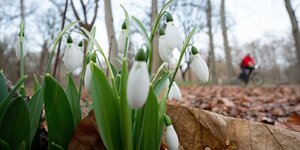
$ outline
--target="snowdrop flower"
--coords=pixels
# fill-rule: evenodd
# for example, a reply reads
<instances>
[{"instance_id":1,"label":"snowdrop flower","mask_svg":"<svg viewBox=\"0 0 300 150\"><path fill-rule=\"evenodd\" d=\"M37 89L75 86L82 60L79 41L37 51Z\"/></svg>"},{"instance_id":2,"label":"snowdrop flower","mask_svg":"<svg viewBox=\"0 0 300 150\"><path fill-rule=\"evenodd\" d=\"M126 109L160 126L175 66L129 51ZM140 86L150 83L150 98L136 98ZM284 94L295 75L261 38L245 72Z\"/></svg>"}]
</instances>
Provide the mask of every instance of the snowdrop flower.
<instances>
[{"instance_id":1,"label":"snowdrop flower","mask_svg":"<svg viewBox=\"0 0 300 150\"><path fill-rule=\"evenodd\" d=\"M72 40L70 36L69 35L67 42L67 44L65 52L63 58L64 63L67 69L71 72L72 72L77 68L82 66L83 58L83 53L81 49L81 46L79 44L78 46L74 45Z\"/></svg>"},{"instance_id":2,"label":"snowdrop flower","mask_svg":"<svg viewBox=\"0 0 300 150\"><path fill-rule=\"evenodd\" d=\"M91 80L92 76L90 64L89 62L86 67L86 70L84 78L84 82L86 90L90 95L91 92Z\"/></svg>"},{"instance_id":3,"label":"snowdrop flower","mask_svg":"<svg viewBox=\"0 0 300 150\"><path fill-rule=\"evenodd\" d=\"M20 35L19 35L16 42L15 53L16 51L16 56L19 60L21 57L21 53L20 38L21 38ZM27 48L26 41L24 37L24 33L23 32L22 39L22 45L23 57L25 57L27 53Z\"/></svg>"},{"instance_id":4,"label":"snowdrop flower","mask_svg":"<svg viewBox=\"0 0 300 150\"><path fill-rule=\"evenodd\" d=\"M164 119L166 126L166 142L169 150L178 150L179 146L179 142L177 134L173 126L170 118L166 115L164 115Z\"/></svg>"},{"instance_id":5,"label":"snowdrop flower","mask_svg":"<svg viewBox=\"0 0 300 150\"><path fill-rule=\"evenodd\" d=\"M159 53L161 60L162 60L167 63L169 62L171 58L172 50L168 48L166 42L166 38L165 33L163 29L160 29L159 46Z\"/></svg>"},{"instance_id":6,"label":"snowdrop flower","mask_svg":"<svg viewBox=\"0 0 300 150\"><path fill-rule=\"evenodd\" d=\"M193 46L192 47L192 52L193 56L192 57L191 68L192 70L196 75L201 82L207 82L209 78L209 72L208 67L206 63L203 58L202 58L198 52L197 48Z\"/></svg>"},{"instance_id":7,"label":"snowdrop flower","mask_svg":"<svg viewBox=\"0 0 300 150\"><path fill-rule=\"evenodd\" d=\"M175 83L177 82L173 82L170 90L168 96L168 100L172 100L173 98L178 101L183 99L182 98L181 92L177 84Z\"/></svg>"},{"instance_id":8,"label":"snowdrop flower","mask_svg":"<svg viewBox=\"0 0 300 150\"><path fill-rule=\"evenodd\" d=\"M126 39L126 35L127 29L125 20L122 25L122 29L120 33L117 41L119 53L124 53L125 49Z\"/></svg>"},{"instance_id":9,"label":"snowdrop flower","mask_svg":"<svg viewBox=\"0 0 300 150\"><path fill-rule=\"evenodd\" d=\"M140 49L135 58L135 61L131 70L129 74L127 86L127 92L126 90L128 102L129 106L135 109L141 108L145 103L147 99L149 91L149 86L150 80L148 72L148 70L146 62L146 55L143 49Z\"/></svg>"},{"instance_id":10,"label":"snowdrop flower","mask_svg":"<svg viewBox=\"0 0 300 150\"><path fill-rule=\"evenodd\" d=\"M178 30L175 26L173 22L173 19L170 13L167 13L166 19L167 23L166 30L166 43L168 48L172 50L176 48L177 48L180 52L183 46L183 40Z\"/></svg>"}]
</instances>

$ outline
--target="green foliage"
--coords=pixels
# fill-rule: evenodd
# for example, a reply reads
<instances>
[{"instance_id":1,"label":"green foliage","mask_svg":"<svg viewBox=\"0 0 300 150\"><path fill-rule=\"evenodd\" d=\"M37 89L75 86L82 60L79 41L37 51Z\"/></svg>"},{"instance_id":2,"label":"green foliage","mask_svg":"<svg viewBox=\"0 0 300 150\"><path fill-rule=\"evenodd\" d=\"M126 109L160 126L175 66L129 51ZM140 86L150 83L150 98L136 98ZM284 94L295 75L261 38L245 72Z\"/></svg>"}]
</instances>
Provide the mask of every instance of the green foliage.
<instances>
[{"instance_id":1,"label":"green foliage","mask_svg":"<svg viewBox=\"0 0 300 150\"><path fill-rule=\"evenodd\" d=\"M71 108L74 120L75 127L79 121L80 121L82 117L81 116L81 111L80 107L79 94L76 88L76 86L71 76L71 74L68 74L68 79L67 83L66 92Z\"/></svg>"},{"instance_id":2,"label":"green foliage","mask_svg":"<svg viewBox=\"0 0 300 150\"><path fill-rule=\"evenodd\" d=\"M67 96L64 90L58 82L52 77L48 74L45 76L44 83L44 87L43 96L46 114L46 117L48 125L48 133L49 141L48 148L51 149L57 149L59 148L55 145L60 145L62 148L67 149L68 144L71 137L73 133L74 127L74 121L72 112L70 104Z\"/></svg>"},{"instance_id":3,"label":"green foliage","mask_svg":"<svg viewBox=\"0 0 300 150\"><path fill-rule=\"evenodd\" d=\"M95 63L92 63L91 67L92 73L92 83L91 94L93 102L95 115L98 128L100 132L101 137L104 144L107 149L121 149L120 125L119 106L117 99L114 95L110 86L103 71L98 68Z\"/></svg>"},{"instance_id":4,"label":"green foliage","mask_svg":"<svg viewBox=\"0 0 300 150\"><path fill-rule=\"evenodd\" d=\"M9 92L8 91L8 87L7 89L6 83L4 77L2 73L0 73L0 90L1 88L0 93L0 104L8 94Z\"/></svg>"},{"instance_id":5,"label":"green foliage","mask_svg":"<svg viewBox=\"0 0 300 150\"><path fill-rule=\"evenodd\" d=\"M37 90L32 97L28 104L29 106L30 116L31 116L30 120L31 124L30 133L30 138L31 144L33 140L37 130L40 124L40 117L42 113L43 99L43 88L44 88L43 86L37 89Z\"/></svg>"},{"instance_id":6,"label":"green foliage","mask_svg":"<svg viewBox=\"0 0 300 150\"><path fill-rule=\"evenodd\" d=\"M7 107L3 115L3 117L0 121L1 122L0 127L0 137L13 149L19 149L21 148L23 144L21 143L25 142L25 146L28 150L29 149L30 135L30 114L28 105L26 101L21 97L17 97L16 99L12 100L12 101Z\"/></svg>"}]
</instances>

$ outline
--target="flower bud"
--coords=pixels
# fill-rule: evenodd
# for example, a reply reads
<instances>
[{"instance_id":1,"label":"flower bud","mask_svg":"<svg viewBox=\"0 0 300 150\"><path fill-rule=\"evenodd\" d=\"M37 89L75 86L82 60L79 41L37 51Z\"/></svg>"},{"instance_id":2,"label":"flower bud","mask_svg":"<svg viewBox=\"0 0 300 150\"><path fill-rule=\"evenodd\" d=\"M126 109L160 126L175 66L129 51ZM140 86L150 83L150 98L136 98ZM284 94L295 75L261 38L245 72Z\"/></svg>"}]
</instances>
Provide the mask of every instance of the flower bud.
<instances>
[{"instance_id":1,"label":"flower bud","mask_svg":"<svg viewBox=\"0 0 300 150\"><path fill-rule=\"evenodd\" d=\"M21 53L20 38L22 37L18 36L16 43L15 52L16 53L16 57L19 59L21 58ZM23 54L22 56L25 57L27 53L27 48L26 41L24 37L24 33L23 32L22 41L22 54Z\"/></svg>"},{"instance_id":2,"label":"flower bud","mask_svg":"<svg viewBox=\"0 0 300 150\"><path fill-rule=\"evenodd\" d=\"M90 65L90 63L88 63L86 67L86 70L84 78L84 83L86 90L90 95L91 92L91 81L92 75Z\"/></svg>"},{"instance_id":3,"label":"flower bud","mask_svg":"<svg viewBox=\"0 0 300 150\"><path fill-rule=\"evenodd\" d=\"M170 61L172 52L170 49L169 50L166 44L166 40L165 35L161 35L159 38L159 55L161 59L162 60L167 63Z\"/></svg>"},{"instance_id":4,"label":"flower bud","mask_svg":"<svg viewBox=\"0 0 300 150\"><path fill-rule=\"evenodd\" d=\"M122 29L120 33L117 41L119 53L124 53L125 49L126 39L126 32L127 32L125 20L122 26Z\"/></svg>"},{"instance_id":5,"label":"flower bud","mask_svg":"<svg viewBox=\"0 0 300 150\"><path fill-rule=\"evenodd\" d=\"M178 150L179 146L179 142L177 134L172 124L172 122L170 118L165 113L164 116L164 120L166 127L166 142L169 150Z\"/></svg>"},{"instance_id":6,"label":"flower bud","mask_svg":"<svg viewBox=\"0 0 300 150\"><path fill-rule=\"evenodd\" d=\"M198 52L198 51L194 46L194 50L192 46L192 51L193 55L192 57L191 68L192 70L196 75L201 82L207 82L209 78L209 72L208 67L206 63L203 58L202 58Z\"/></svg>"},{"instance_id":7,"label":"flower bud","mask_svg":"<svg viewBox=\"0 0 300 150\"><path fill-rule=\"evenodd\" d=\"M145 103L147 99L149 91L149 87L150 79L147 66L146 61L144 61L144 57L142 52L141 52L136 55L136 61L135 61L131 70L129 74L127 86L127 90L126 92L129 106L132 108L137 109L142 107Z\"/></svg>"},{"instance_id":8,"label":"flower bud","mask_svg":"<svg viewBox=\"0 0 300 150\"><path fill-rule=\"evenodd\" d=\"M173 82L170 90L168 96L168 100L172 100L173 98L178 101L182 100L182 97L181 92L177 84L175 83L177 82Z\"/></svg>"},{"instance_id":9,"label":"flower bud","mask_svg":"<svg viewBox=\"0 0 300 150\"><path fill-rule=\"evenodd\" d=\"M68 71L72 72L77 68L82 66L83 60L83 53L81 49L81 47L79 47L73 44L72 38L69 36L67 40L67 44L65 52L63 58L64 63ZM69 43L70 41L71 43Z\"/></svg>"},{"instance_id":10,"label":"flower bud","mask_svg":"<svg viewBox=\"0 0 300 150\"><path fill-rule=\"evenodd\" d=\"M183 39L182 39L180 34L178 30L174 25L173 21L169 21L168 23L167 21L166 32L165 30L166 38L166 43L168 48L172 50L176 48L177 48L180 52L183 46Z\"/></svg>"}]
</instances>

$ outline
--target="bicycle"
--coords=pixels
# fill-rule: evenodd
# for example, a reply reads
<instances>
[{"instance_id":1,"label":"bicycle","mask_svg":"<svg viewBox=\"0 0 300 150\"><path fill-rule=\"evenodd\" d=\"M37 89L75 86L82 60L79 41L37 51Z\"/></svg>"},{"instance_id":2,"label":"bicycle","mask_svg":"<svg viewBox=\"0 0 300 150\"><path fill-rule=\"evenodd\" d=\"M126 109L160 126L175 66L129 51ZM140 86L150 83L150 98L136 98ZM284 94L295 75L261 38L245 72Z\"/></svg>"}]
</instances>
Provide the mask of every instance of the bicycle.
<instances>
[{"instance_id":1,"label":"bicycle","mask_svg":"<svg viewBox=\"0 0 300 150\"><path fill-rule=\"evenodd\" d=\"M249 78L248 84L249 83L251 85L258 86L262 86L264 83L264 76L258 71L260 67L257 65L255 65L253 70ZM238 77L238 80L243 83L247 85L246 81L240 76L242 76L241 74L243 73L240 73Z\"/></svg>"}]
</instances>

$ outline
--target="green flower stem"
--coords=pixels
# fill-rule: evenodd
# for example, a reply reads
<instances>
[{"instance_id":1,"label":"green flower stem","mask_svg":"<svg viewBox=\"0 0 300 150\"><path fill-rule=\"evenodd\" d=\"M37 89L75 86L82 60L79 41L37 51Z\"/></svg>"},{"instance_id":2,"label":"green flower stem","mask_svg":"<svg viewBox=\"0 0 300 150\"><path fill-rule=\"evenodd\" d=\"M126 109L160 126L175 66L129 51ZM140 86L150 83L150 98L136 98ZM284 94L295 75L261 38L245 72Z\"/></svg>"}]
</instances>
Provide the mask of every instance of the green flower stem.
<instances>
[{"instance_id":1,"label":"green flower stem","mask_svg":"<svg viewBox=\"0 0 300 150\"><path fill-rule=\"evenodd\" d=\"M50 56L48 60L46 71L45 75L46 74L49 73L50 68L53 56L55 52L57 46L60 40L64 34L68 29L80 21L74 21L72 22L61 31L59 35L56 39L53 47L52 48Z\"/></svg>"},{"instance_id":2,"label":"green flower stem","mask_svg":"<svg viewBox=\"0 0 300 150\"><path fill-rule=\"evenodd\" d=\"M20 78L24 77L25 73L24 61L23 52L24 54L23 49L23 41L24 27L24 23L22 19L20 26L20 34L19 32L20 44L19 42L20 46L21 55L20 62ZM25 87L24 88L24 84L23 82L20 88L20 93L24 96L26 96Z\"/></svg>"},{"instance_id":3,"label":"green flower stem","mask_svg":"<svg viewBox=\"0 0 300 150\"><path fill-rule=\"evenodd\" d=\"M129 28L130 30L129 25L129 18L130 20L128 13L128 12L124 7L123 5L120 5L124 12L126 19L125 21L127 29L126 27L126 33L125 44L125 48L123 58L126 58L127 56L128 49L129 39Z\"/></svg>"},{"instance_id":4,"label":"green flower stem","mask_svg":"<svg viewBox=\"0 0 300 150\"><path fill-rule=\"evenodd\" d=\"M169 89L168 91L169 93L172 84L174 80L178 70L180 66L181 61L183 57L188 46L191 46L191 44L189 44L190 41L195 32L198 27L198 26L199 25L195 26L189 34L185 42L181 51L179 61L177 63L175 71L169 85Z\"/></svg>"},{"instance_id":5,"label":"green flower stem","mask_svg":"<svg viewBox=\"0 0 300 150\"><path fill-rule=\"evenodd\" d=\"M173 0L169 0L163 7L160 11L157 18L156 19L153 27L151 31L150 38L149 52L148 57L149 58L148 61L149 59L148 65L149 73L151 74L152 69L153 53L153 48L152 44L157 28L161 18L166 12L167 7L170 5Z\"/></svg>"},{"instance_id":6,"label":"green flower stem","mask_svg":"<svg viewBox=\"0 0 300 150\"><path fill-rule=\"evenodd\" d=\"M115 77L114 77L112 69L108 60L106 56L105 55L105 54L97 40L93 37L89 31L82 27L81 26L82 31L88 36L88 38L92 39L94 42L94 43L99 51L103 57L108 68L108 69L110 76L112 84L113 92L116 99L118 99L118 94L117 89L115 85Z\"/></svg>"}]
</instances>

